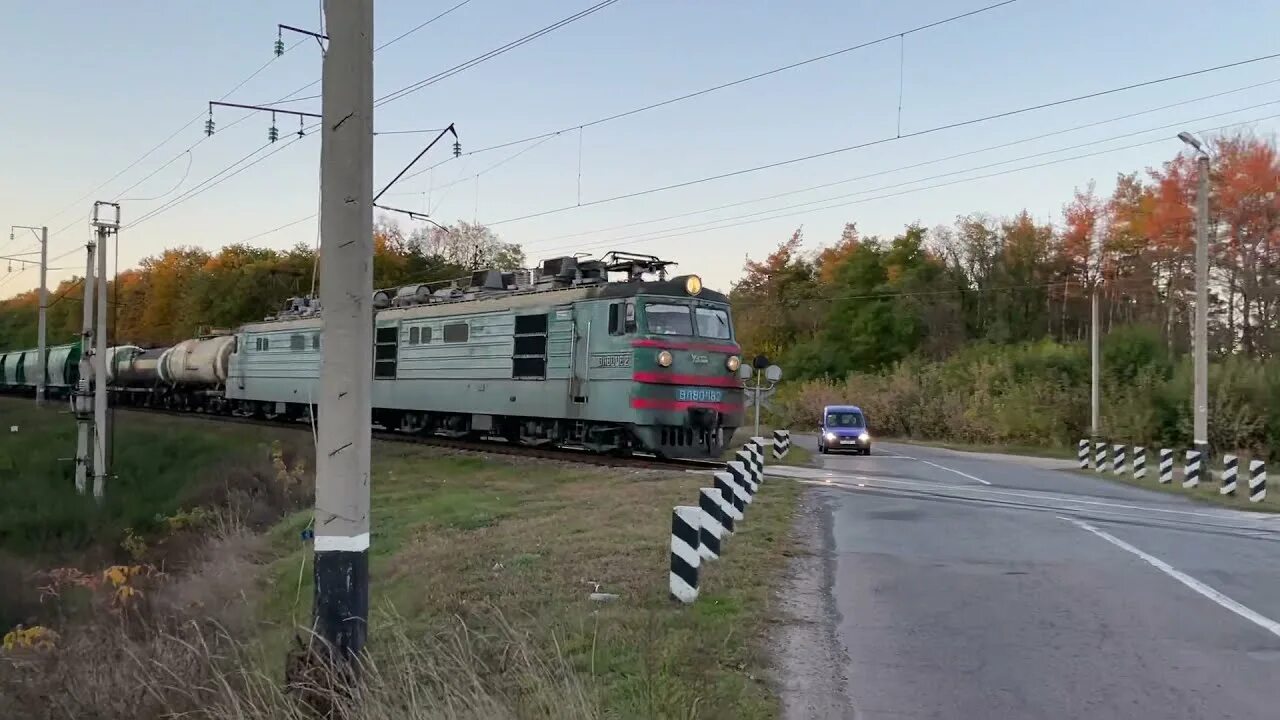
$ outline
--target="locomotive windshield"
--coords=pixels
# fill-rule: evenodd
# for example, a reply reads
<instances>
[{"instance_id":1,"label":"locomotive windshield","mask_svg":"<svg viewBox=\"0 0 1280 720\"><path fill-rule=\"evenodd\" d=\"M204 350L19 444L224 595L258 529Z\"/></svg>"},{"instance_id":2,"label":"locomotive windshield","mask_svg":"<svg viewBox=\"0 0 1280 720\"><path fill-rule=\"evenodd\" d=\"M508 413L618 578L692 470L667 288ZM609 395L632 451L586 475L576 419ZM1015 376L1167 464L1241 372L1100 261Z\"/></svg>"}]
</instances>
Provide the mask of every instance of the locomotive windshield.
<instances>
[{"instance_id":1,"label":"locomotive windshield","mask_svg":"<svg viewBox=\"0 0 1280 720\"><path fill-rule=\"evenodd\" d=\"M697 336L716 339L731 339L731 333L728 312L722 309L702 306L696 307L685 305L656 302L650 302L645 305L646 326L649 333L660 335L685 336Z\"/></svg>"}]
</instances>

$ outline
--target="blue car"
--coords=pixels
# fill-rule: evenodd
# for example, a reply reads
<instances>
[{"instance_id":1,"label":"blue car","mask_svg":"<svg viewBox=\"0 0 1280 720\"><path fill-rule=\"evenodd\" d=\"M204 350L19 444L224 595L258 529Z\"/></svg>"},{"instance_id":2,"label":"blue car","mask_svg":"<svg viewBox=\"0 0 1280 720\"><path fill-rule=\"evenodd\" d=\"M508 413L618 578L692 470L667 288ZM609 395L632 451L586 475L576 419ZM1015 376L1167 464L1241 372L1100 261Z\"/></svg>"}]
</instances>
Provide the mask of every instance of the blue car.
<instances>
[{"instance_id":1,"label":"blue car","mask_svg":"<svg viewBox=\"0 0 1280 720\"><path fill-rule=\"evenodd\" d=\"M864 415L859 407L849 405L825 406L819 430L818 448L820 453L851 451L868 456L871 452L871 440Z\"/></svg>"}]
</instances>

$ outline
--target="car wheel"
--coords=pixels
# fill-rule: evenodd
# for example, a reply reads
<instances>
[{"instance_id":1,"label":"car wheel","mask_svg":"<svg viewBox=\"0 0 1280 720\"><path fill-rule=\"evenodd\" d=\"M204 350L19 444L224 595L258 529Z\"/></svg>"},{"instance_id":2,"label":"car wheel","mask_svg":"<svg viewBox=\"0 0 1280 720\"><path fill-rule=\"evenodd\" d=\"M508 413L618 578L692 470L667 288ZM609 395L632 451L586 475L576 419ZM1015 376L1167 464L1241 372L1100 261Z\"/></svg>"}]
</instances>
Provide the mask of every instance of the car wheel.
<instances>
[{"instance_id":1,"label":"car wheel","mask_svg":"<svg viewBox=\"0 0 1280 720\"><path fill-rule=\"evenodd\" d=\"M871 448L867 448L862 451L862 454L866 456L870 456L871 454Z\"/></svg>"},{"instance_id":2,"label":"car wheel","mask_svg":"<svg viewBox=\"0 0 1280 720\"><path fill-rule=\"evenodd\" d=\"M820 454L826 454L827 450L825 446L820 442L818 445L818 450Z\"/></svg>"}]
</instances>

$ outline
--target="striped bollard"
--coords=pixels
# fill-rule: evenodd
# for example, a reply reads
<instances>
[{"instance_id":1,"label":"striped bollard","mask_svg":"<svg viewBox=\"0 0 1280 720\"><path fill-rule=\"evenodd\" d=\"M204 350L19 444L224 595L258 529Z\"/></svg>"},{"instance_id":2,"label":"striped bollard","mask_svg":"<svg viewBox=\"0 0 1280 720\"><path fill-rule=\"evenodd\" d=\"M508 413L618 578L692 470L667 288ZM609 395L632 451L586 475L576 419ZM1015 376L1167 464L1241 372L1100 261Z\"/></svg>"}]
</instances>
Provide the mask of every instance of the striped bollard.
<instances>
[{"instance_id":1,"label":"striped bollard","mask_svg":"<svg viewBox=\"0 0 1280 720\"><path fill-rule=\"evenodd\" d=\"M1168 484L1172 482L1174 473L1174 463L1173 452L1171 449L1161 448L1159 454L1158 482L1162 484Z\"/></svg>"},{"instance_id":2,"label":"striped bollard","mask_svg":"<svg viewBox=\"0 0 1280 720\"><path fill-rule=\"evenodd\" d=\"M1122 444L1115 444L1113 447L1113 455L1112 470L1114 475L1120 476L1125 474L1127 469L1126 446Z\"/></svg>"},{"instance_id":3,"label":"striped bollard","mask_svg":"<svg viewBox=\"0 0 1280 720\"><path fill-rule=\"evenodd\" d=\"M1106 472L1108 465L1107 455L1108 447L1106 442L1095 442L1095 472L1102 473Z\"/></svg>"},{"instance_id":4,"label":"striped bollard","mask_svg":"<svg viewBox=\"0 0 1280 720\"><path fill-rule=\"evenodd\" d=\"M726 469L733 477L735 482L744 490L746 496L745 503L750 504L753 500L753 498L758 489L758 485L754 482L752 470L739 461L731 461L726 464Z\"/></svg>"},{"instance_id":5,"label":"striped bollard","mask_svg":"<svg viewBox=\"0 0 1280 720\"><path fill-rule=\"evenodd\" d=\"M765 462L765 451L767 439L763 437L752 437L748 445L755 456L759 473L759 481L763 481Z\"/></svg>"},{"instance_id":6,"label":"striped bollard","mask_svg":"<svg viewBox=\"0 0 1280 720\"><path fill-rule=\"evenodd\" d=\"M1237 486L1238 464L1238 457L1233 454L1224 454L1223 459L1224 464L1222 480L1222 484L1220 488L1220 495L1235 495Z\"/></svg>"},{"instance_id":7,"label":"striped bollard","mask_svg":"<svg viewBox=\"0 0 1280 720\"><path fill-rule=\"evenodd\" d=\"M1089 440L1083 439L1078 442L1078 455L1079 467L1081 470L1085 470L1089 469L1091 459L1090 455Z\"/></svg>"},{"instance_id":8,"label":"striped bollard","mask_svg":"<svg viewBox=\"0 0 1280 720\"><path fill-rule=\"evenodd\" d=\"M762 475L758 466L753 452L749 449L738 450L735 456L735 461L741 464L744 468L752 485L750 489L753 496L758 488Z\"/></svg>"},{"instance_id":9,"label":"striped bollard","mask_svg":"<svg viewBox=\"0 0 1280 720\"><path fill-rule=\"evenodd\" d=\"M1146 475L1146 449L1142 446L1135 446L1133 457L1133 475L1134 479L1143 479Z\"/></svg>"},{"instance_id":10,"label":"striped bollard","mask_svg":"<svg viewBox=\"0 0 1280 720\"><path fill-rule=\"evenodd\" d=\"M774 458L779 460L785 458L789 451L791 444L789 430L775 430L773 434L774 438L773 453Z\"/></svg>"},{"instance_id":11,"label":"striped bollard","mask_svg":"<svg viewBox=\"0 0 1280 720\"><path fill-rule=\"evenodd\" d=\"M749 496L744 487L740 486L732 473L727 471L723 471L713 474L713 486L720 491L723 499L728 505L725 511L734 523L741 521L744 517L743 513L749 500Z\"/></svg>"},{"instance_id":12,"label":"striped bollard","mask_svg":"<svg viewBox=\"0 0 1280 720\"><path fill-rule=\"evenodd\" d=\"M1260 502L1264 500L1266 496L1266 475L1265 462L1260 460L1251 460L1250 465L1249 491L1250 495L1249 498L1250 502Z\"/></svg>"},{"instance_id":13,"label":"striped bollard","mask_svg":"<svg viewBox=\"0 0 1280 720\"><path fill-rule=\"evenodd\" d=\"M723 501L721 491L715 488L699 488L699 499L700 520L699 527L699 556L705 560L717 560L722 551L721 544L732 528L732 519L725 514L721 505Z\"/></svg>"},{"instance_id":14,"label":"striped bollard","mask_svg":"<svg viewBox=\"0 0 1280 720\"><path fill-rule=\"evenodd\" d=\"M1196 450L1187 450L1185 453L1186 462L1184 470L1184 474L1183 487L1187 489L1197 487L1200 481L1201 471L1201 452Z\"/></svg>"},{"instance_id":15,"label":"striped bollard","mask_svg":"<svg viewBox=\"0 0 1280 720\"><path fill-rule=\"evenodd\" d=\"M676 506L673 511L672 522L669 582L670 596L686 605L696 601L698 594L698 579L700 563L699 545L700 508L691 506Z\"/></svg>"}]
</instances>

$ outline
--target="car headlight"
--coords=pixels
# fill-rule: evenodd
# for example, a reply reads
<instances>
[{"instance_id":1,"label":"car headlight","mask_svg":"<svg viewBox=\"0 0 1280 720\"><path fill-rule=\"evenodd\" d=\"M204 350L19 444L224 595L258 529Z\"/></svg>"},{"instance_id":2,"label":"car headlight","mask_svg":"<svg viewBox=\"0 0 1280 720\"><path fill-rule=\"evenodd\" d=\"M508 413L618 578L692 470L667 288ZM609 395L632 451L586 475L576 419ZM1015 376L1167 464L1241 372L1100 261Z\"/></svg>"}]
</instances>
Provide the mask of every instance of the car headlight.
<instances>
[{"instance_id":1,"label":"car headlight","mask_svg":"<svg viewBox=\"0 0 1280 720\"><path fill-rule=\"evenodd\" d=\"M829 441L834 441L838 439L834 433L829 432L825 434L825 439Z\"/></svg>"},{"instance_id":2,"label":"car headlight","mask_svg":"<svg viewBox=\"0 0 1280 720\"><path fill-rule=\"evenodd\" d=\"M657 355L657 361L660 366L665 367L670 367L673 362L673 356L671 352L667 350L661 350Z\"/></svg>"},{"instance_id":3,"label":"car headlight","mask_svg":"<svg viewBox=\"0 0 1280 720\"><path fill-rule=\"evenodd\" d=\"M735 372L741 367L741 359L735 355L727 358L726 363L727 369L731 372Z\"/></svg>"},{"instance_id":4,"label":"car headlight","mask_svg":"<svg viewBox=\"0 0 1280 720\"><path fill-rule=\"evenodd\" d=\"M858 440L862 442L866 442L870 441L870 436L867 432L863 432L858 436Z\"/></svg>"}]
</instances>

